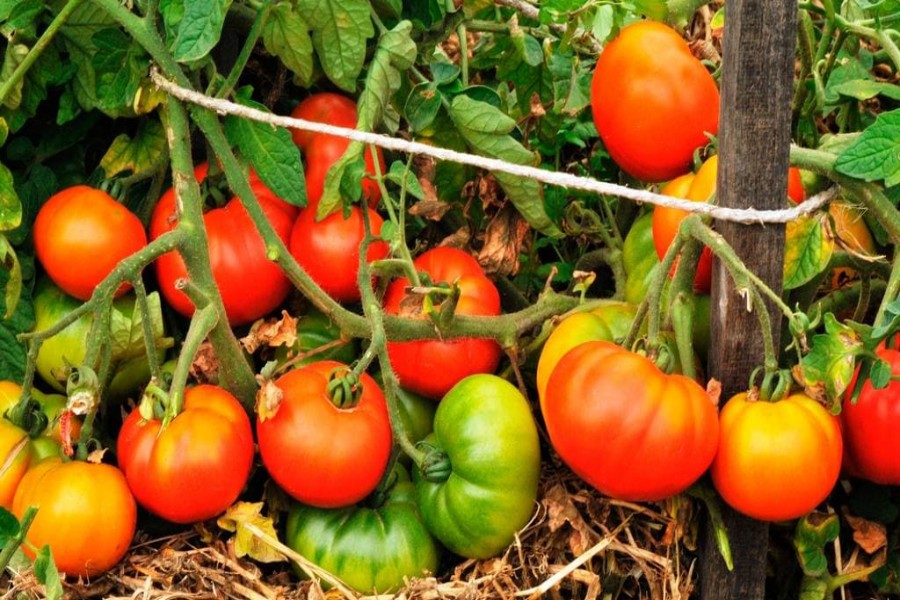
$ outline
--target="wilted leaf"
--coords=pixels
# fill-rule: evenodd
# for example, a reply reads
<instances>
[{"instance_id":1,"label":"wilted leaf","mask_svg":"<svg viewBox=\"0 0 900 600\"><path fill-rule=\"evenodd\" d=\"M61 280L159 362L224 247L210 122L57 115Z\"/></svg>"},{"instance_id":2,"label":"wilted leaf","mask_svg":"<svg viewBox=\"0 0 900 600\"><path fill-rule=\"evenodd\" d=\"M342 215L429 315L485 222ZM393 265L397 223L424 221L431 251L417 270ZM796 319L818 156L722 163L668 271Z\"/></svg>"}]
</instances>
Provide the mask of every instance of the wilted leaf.
<instances>
[{"instance_id":1,"label":"wilted leaf","mask_svg":"<svg viewBox=\"0 0 900 600\"><path fill-rule=\"evenodd\" d=\"M234 541L235 554L239 558L247 556L259 562L267 563L287 561L283 555L246 529L245 525L251 524L272 537L278 539L272 518L264 516L260 513L265 505L261 502L256 503L238 502L229 508L217 521L218 526L224 530L236 533Z\"/></svg>"},{"instance_id":2,"label":"wilted leaf","mask_svg":"<svg viewBox=\"0 0 900 600\"><path fill-rule=\"evenodd\" d=\"M834 514L826 515L822 513L812 513L799 520L794 537L794 545L797 552L801 568L806 575L816 577L828 574L828 561L824 551L825 547L836 539L840 531L840 525L838 516Z\"/></svg>"},{"instance_id":3,"label":"wilted leaf","mask_svg":"<svg viewBox=\"0 0 900 600\"><path fill-rule=\"evenodd\" d=\"M272 380L266 379L261 384L256 396L256 412L260 421L263 422L275 416L281 404L283 397L283 392Z\"/></svg>"},{"instance_id":4,"label":"wilted leaf","mask_svg":"<svg viewBox=\"0 0 900 600\"><path fill-rule=\"evenodd\" d=\"M784 289L789 290L797 288L808 282L827 268L834 250L834 240L826 234L827 215L822 214L816 216L800 218L787 224L786 229L784 264Z\"/></svg>"},{"instance_id":5,"label":"wilted leaf","mask_svg":"<svg viewBox=\"0 0 900 600\"><path fill-rule=\"evenodd\" d=\"M435 199L426 199L418 202L409 208L409 214L428 220L440 221L451 208L451 204ZM430 187L430 183L424 187Z\"/></svg>"},{"instance_id":6,"label":"wilted leaf","mask_svg":"<svg viewBox=\"0 0 900 600\"><path fill-rule=\"evenodd\" d=\"M887 546L887 535L886 528L883 524L850 515L846 515L846 520L853 530L853 539L866 553L873 554Z\"/></svg>"},{"instance_id":7,"label":"wilted leaf","mask_svg":"<svg viewBox=\"0 0 900 600\"><path fill-rule=\"evenodd\" d=\"M125 133L116 137L101 160L100 165L108 179L127 171L139 176L155 171L166 158L167 154L167 143L164 130L161 123L154 119L142 119L139 124L137 133L133 139Z\"/></svg>"},{"instance_id":8,"label":"wilted leaf","mask_svg":"<svg viewBox=\"0 0 900 600\"><path fill-rule=\"evenodd\" d=\"M525 247L530 229L526 221L511 206L504 209L493 218L487 228L483 247L476 258L482 266L487 274L497 274L513 276L518 272L520 266L519 259L520 255L525 252Z\"/></svg>"},{"instance_id":9,"label":"wilted leaf","mask_svg":"<svg viewBox=\"0 0 900 600\"><path fill-rule=\"evenodd\" d=\"M196 354L190 367L190 375L200 382L207 383L216 383L218 380L219 362L211 343L205 340L200 346Z\"/></svg>"},{"instance_id":10,"label":"wilted leaf","mask_svg":"<svg viewBox=\"0 0 900 600\"><path fill-rule=\"evenodd\" d=\"M556 485L549 490L541 501L547 510L549 530L554 532L567 525L573 529L569 537L569 545L573 553L577 556L589 549L591 545L591 535L590 528L575 506L565 488L561 485Z\"/></svg>"},{"instance_id":11,"label":"wilted leaf","mask_svg":"<svg viewBox=\"0 0 900 600\"><path fill-rule=\"evenodd\" d=\"M862 340L859 334L849 327L837 321L833 314L829 313L824 316L825 333L813 337L810 352L802 358L800 365L794 367L794 377L804 388L808 395L831 406L839 403L842 396L849 385L854 371L856 356L864 351Z\"/></svg>"},{"instance_id":12,"label":"wilted leaf","mask_svg":"<svg viewBox=\"0 0 900 600\"><path fill-rule=\"evenodd\" d=\"M282 316L278 319L259 320L254 323L246 336L239 340L247 352L252 354L262 346L272 347L283 346L292 347L297 341L297 320L282 309Z\"/></svg>"}]
</instances>

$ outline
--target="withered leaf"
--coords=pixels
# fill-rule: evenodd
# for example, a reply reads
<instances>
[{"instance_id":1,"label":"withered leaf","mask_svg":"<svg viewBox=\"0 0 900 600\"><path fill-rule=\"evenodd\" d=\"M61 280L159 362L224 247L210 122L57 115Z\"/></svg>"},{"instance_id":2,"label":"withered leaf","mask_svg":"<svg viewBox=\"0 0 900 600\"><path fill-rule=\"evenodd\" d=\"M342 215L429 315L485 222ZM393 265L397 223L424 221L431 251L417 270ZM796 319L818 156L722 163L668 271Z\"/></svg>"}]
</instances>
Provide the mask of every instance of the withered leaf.
<instances>
[{"instance_id":1,"label":"withered leaf","mask_svg":"<svg viewBox=\"0 0 900 600\"><path fill-rule=\"evenodd\" d=\"M226 531L235 532L234 545L235 553L238 558L248 556L256 561L268 563L286 561L285 557L258 537L252 534L244 525L251 524L268 534L273 538L277 538L277 536L272 518L261 515L265 503L238 502L229 508L217 521L218 526Z\"/></svg>"},{"instance_id":2,"label":"withered leaf","mask_svg":"<svg viewBox=\"0 0 900 600\"><path fill-rule=\"evenodd\" d=\"M866 553L872 554L887 546L887 539L886 528L883 524L850 515L846 515L846 520L853 530L853 539Z\"/></svg>"},{"instance_id":3,"label":"withered leaf","mask_svg":"<svg viewBox=\"0 0 900 600\"><path fill-rule=\"evenodd\" d=\"M494 218L490 223L485 234L484 244L477 258L487 274L514 275L518 272L520 266L519 257L522 253L527 243L530 227L524 219L512 205L507 205Z\"/></svg>"},{"instance_id":4,"label":"withered leaf","mask_svg":"<svg viewBox=\"0 0 900 600\"><path fill-rule=\"evenodd\" d=\"M263 346L273 347L282 346L292 347L296 342L297 320L283 310L281 317L277 319L259 320L254 323L246 336L239 340L247 352L252 354L259 348Z\"/></svg>"}]
</instances>

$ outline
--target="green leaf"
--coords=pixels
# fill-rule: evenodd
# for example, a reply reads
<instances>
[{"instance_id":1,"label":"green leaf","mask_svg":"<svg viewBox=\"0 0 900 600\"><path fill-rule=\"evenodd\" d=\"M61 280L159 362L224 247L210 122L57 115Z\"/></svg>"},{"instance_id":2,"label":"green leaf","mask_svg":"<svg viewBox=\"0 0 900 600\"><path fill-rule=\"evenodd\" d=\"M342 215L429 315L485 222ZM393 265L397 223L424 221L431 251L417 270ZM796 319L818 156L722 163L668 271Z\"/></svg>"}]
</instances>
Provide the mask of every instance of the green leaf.
<instances>
[{"instance_id":1,"label":"green leaf","mask_svg":"<svg viewBox=\"0 0 900 600\"><path fill-rule=\"evenodd\" d=\"M413 132L419 132L430 127L440 111L442 103L442 95L431 82L424 82L415 86L410 92L404 108L404 113Z\"/></svg>"},{"instance_id":2,"label":"green leaf","mask_svg":"<svg viewBox=\"0 0 900 600\"><path fill-rule=\"evenodd\" d=\"M99 31L92 36L92 41L97 51L92 61L96 77L97 107L103 109L118 110L131 108L142 81L148 69L149 60L142 48L121 30L117 28L108 28Z\"/></svg>"},{"instance_id":3,"label":"green leaf","mask_svg":"<svg viewBox=\"0 0 900 600\"><path fill-rule=\"evenodd\" d=\"M802 570L806 575L815 577L828 574L828 562L824 547L836 540L840 532L840 523L837 514L826 515L819 513L814 513L801 518L798 522L794 537L794 544Z\"/></svg>"},{"instance_id":4,"label":"green leaf","mask_svg":"<svg viewBox=\"0 0 900 600\"><path fill-rule=\"evenodd\" d=\"M34 561L34 572L36 577L44 586L44 592L46 600L61 600L63 597L63 589L60 577L52 556L50 545L46 545L38 551Z\"/></svg>"},{"instance_id":5,"label":"green leaf","mask_svg":"<svg viewBox=\"0 0 900 600\"><path fill-rule=\"evenodd\" d=\"M861 336L854 330L838 321L831 312L824 316L825 333L814 335L810 352L801 359L801 363L795 370L795 377L804 387L807 394L831 406L839 404L853 377L856 357L864 351Z\"/></svg>"},{"instance_id":6,"label":"green leaf","mask_svg":"<svg viewBox=\"0 0 900 600\"><path fill-rule=\"evenodd\" d=\"M129 172L135 175L145 175L156 171L167 158L167 142L162 124L154 119L145 119L140 121L137 132L133 139L125 133L116 137L100 162L100 166L108 179L123 173Z\"/></svg>"},{"instance_id":7,"label":"green leaf","mask_svg":"<svg viewBox=\"0 0 900 600\"><path fill-rule=\"evenodd\" d=\"M356 91L356 80L362 69L365 57L367 39L373 37L375 32L370 16L370 8L368 0L298 0L297 4L298 12L306 17L313 29L313 44L326 76L339 87L349 92Z\"/></svg>"},{"instance_id":8,"label":"green leaf","mask_svg":"<svg viewBox=\"0 0 900 600\"><path fill-rule=\"evenodd\" d=\"M870 99L880 95L896 100L900 100L900 86L893 84L865 79L859 79L846 82L830 87L830 89L841 95L853 98L861 101Z\"/></svg>"},{"instance_id":9,"label":"green leaf","mask_svg":"<svg viewBox=\"0 0 900 600\"><path fill-rule=\"evenodd\" d=\"M872 330L871 336L875 339L876 343L882 340L900 329L900 299L894 299L885 308L882 324Z\"/></svg>"},{"instance_id":10,"label":"green leaf","mask_svg":"<svg viewBox=\"0 0 900 600\"><path fill-rule=\"evenodd\" d=\"M809 217L803 217L787 224L784 260L784 290L796 289L811 280L826 269L834 250L834 240L827 236L825 230L827 214Z\"/></svg>"},{"instance_id":11,"label":"green leaf","mask_svg":"<svg viewBox=\"0 0 900 600\"><path fill-rule=\"evenodd\" d=\"M305 181L303 174L300 152L287 129L229 115L225 120L225 126L229 141L238 147L243 157L250 162L262 181L279 197L291 204L302 207L307 205ZM267 107L249 100L239 100L242 104L267 112Z\"/></svg>"},{"instance_id":12,"label":"green leaf","mask_svg":"<svg viewBox=\"0 0 900 600\"><path fill-rule=\"evenodd\" d=\"M874 389L882 389L888 386L892 377L892 372L891 365L886 361L882 359L878 359L871 364L869 375L869 379Z\"/></svg>"},{"instance_id":13,"label":"green leaf","mask_svg":"<svg viewBox=\"0 0 900 600\"><path fill-rule=\"evenodd\" d=\"M9 79L15 69L22 63L29 52L28 46L21 44L8 44L5 49L2 67L0 67L0 82L4 82ZM17 109L20 105L22 101L22 91L26 80L23 77L16 85L12 87L3 102L4 105L12 109Z\"/></svg>"},{"instance_id":14,"label":"green leaf","mask_svg":"<svg viewBox=\"0 0 900 600\"><path fill-rule=\"evenodd\" d=\"M116 26L116 21L101 8L92 2L86 2L75 9L61 30L65 46L71 62L76 69L72 87L80 106L86 110L90 110L98 106L96 74L93 63L93 59L99 51L93 40L94 33Z\"/></svg>"},{"instance_id":15,"label":"green leaf","mask_svg":"<svg viewBox=\"0 0 900 600\"><path fill-rule=\"evenodd\" d=\"M30 292L27 288L22 288L21 294L10 317L0 321L0 379L7 380L21 381L24 377L26 360L26 348L24 343L18 340L17 335L30 331L34 327L35 317ZM6 269L0 269L0 289L7 289L10 285L10 271ZM2 310L4 314L9 312L5 293L0 298L3 302Z\"/></svg>"},{"instance_id":16,"label":"green leaf","mask_svg":"<svg viewBox=\"0 0 900 600\"><path fill-rule=\"evenodd\" d=\"M110 327L111 358L114 363L121 363L146 354L144 339L143 317L138 304L130 299L126 298L115 303L111 312ZM157 348L166 348L172 346L172 339L165 337L160 297L158 291L147 295L147 302L149 310L151 330L153 334L153 346Z\"/></svg>"},{"instance_id":17,"label":"green leaf","mask_svg":"<svg viewBox=\"0 0 900 600\"><path fill-rule=\"evenodd\" d=\"M879 114L874 123L865 129L860 137L843 152L838 157L835 163L835 169L842 174L866 181L884 180L887 188L900 183L900 108L892 111Z\"/></svg>"},{"instance_id":18,"label":"green leaf","mask_svg":"<svg viewBox=\"0 0 900 600\"><path fill-rule=\"evenodd\" d=\"M171 48L176 60L183 63L197 60L206 56L219 41L226 15L232 0L183 0L184 13L179 23L177 32Z\"/></svg>"},{"instance_id":19,"label":"green leaf","mask_svg":"<svg viewBox=\"0 0 900 600\"><path fill-rule=\"evenodd\" d=\"M313 45L306 22L298 13L294 11L290 2L279 2L272 10L263 28L262 35L263 43L267 51L280 59L285 66L295 75L297 81L307 88L313 79Z\"/></svg>"},{"instance_id":20,"label":"green leaf","mask_svg":"<svg viewBox=\"0 0 900 600\"><path fill-rule=\"evenodd\" d=\"M22 223L22 204L14 187L13 175L6 166L0 163L0 231L8 231L16 228Z\"/></svg>"},{"instance_id":21,"label":"green leaf","mask_svg":"<svg viewBox=\"0 0 900 600\"><path fill-rule=\"evenodd\" d=\"M406 164L400 161L393 161L385 178L400 187L406 186L407 193L418 199L423 199L425 195L420 183L413 172L407 168Z\"/></svg>"},{"instance_id":22,"label":"green leaf","mask_svg":"<svg viewBox=\"0 0 900 600\"><path fill-rule=\"evenodd\" d=\"M460 95L454 98L449 112L452 121L470 148L475 152L484 156L501 159L521 165L531 165L535 163L535 155L523 146L509 134L516 128L515 121L498 109L488 104L474 100L464 95ZM551 237L562 237L562 233L550 219L544 208L542 186L536 181L532 179L500 173L494 173L496 178L517 209L532 227Z\"/></svg>"},{"instance_id":23,"label":"green leaf","mask_svg":"<svg viewBox=\"0 0 900 600\"><path fill-rule=\"evenodd\" d=\"M20 524L16 517L8 510L0 506L0 547L5 546L9 539L15 537L20 532Z\"/></svg>"},{"instance_id":24,"label":"green leaf","mask_svg":"<svg viewBox=\"0 0 900 600\"><path fill-rule=\"evenodd\" d=\"M6 309L3 315L3 319L9 319L13 314L19 302L22 291L22 274L21 267L14 249L4 235L0 235L0 268L5 272L7 276L4 281L3 290L4 305Z\"/></svg>"}]
</instances>

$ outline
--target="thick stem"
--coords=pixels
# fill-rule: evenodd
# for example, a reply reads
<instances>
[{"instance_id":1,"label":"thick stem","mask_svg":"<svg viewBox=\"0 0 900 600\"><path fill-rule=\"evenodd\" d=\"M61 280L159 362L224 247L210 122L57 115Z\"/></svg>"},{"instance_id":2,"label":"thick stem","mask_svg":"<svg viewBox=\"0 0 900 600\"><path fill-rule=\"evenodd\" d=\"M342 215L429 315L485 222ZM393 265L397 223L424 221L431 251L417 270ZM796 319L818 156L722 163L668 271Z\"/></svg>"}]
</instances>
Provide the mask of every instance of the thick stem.
<instances>
[{"instance_id":1,"label":"thick stem","mask_svg":"<svg viewBox=\"0 0 900 600\"><path fill-rule=\"evenodd\" d=\"M219 316L214 304L210 303L197 309L192 317L188 331L173 374L165 416L164 423L168 422L183 411L185 389L191 365L202 343L216 325Z\"/></svg>"},{"instance_id":2,"label":"thick stem","mask_svg":"<svg viewBox=\"0 0 900 600\"><path fill-rule=\"evenodd\" d=\"M158 351L154 343L154 335L150 310L147 297L147 293L142 278L138 277L132 281L136 296L137 304L141 317L141 321L148 366L152 379L160 380L160 369Z\"/></svg>"},{"instance_id":3,"label":"thick stem","mask_svg":"<svg viewBox=\"0 0 900 600\"><path fill-rule=\"evenodd\" d=\"M10 93L22 80L28 71L34 64L49 45L59 30L83 0L69 0L53 20L23 60L0 86L0 105L4 102Z\"/></svg>"}]
</instances>

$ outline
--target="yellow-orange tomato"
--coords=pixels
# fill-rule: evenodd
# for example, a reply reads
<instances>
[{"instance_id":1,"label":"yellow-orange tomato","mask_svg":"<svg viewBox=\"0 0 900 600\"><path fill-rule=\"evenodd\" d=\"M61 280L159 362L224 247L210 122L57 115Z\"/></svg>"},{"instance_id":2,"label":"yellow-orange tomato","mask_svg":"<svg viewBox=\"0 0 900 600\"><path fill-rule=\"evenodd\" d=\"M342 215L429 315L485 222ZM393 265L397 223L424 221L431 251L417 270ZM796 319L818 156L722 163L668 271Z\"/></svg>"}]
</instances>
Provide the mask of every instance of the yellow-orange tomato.
<instances>
[{"instance_id":1,"label":"yellow-orange tomato","mask_svg":"<svg viewBox=\"0 0 900 600\"><path fill-rule=\"evenodd\" d=\"M756 519L767 521L779 521L797 518L810 512L827 497L835 484L840 472L842 456L842 437L838 419L821 405L804 394L798 393L776 402L752 400L746 392L733 397L721 411L719 447L711 468L713 483L724 500L737 511Z\"/></svg>"},{"instance_id":2,"label":"yellow-orange tomato","mask_svg":"<svg viewBox=\"0 0 900 600\"><path fill-rule=\"evenodd\" d=\"M76 439L80 436L81 420L70 413L68 422L64 419L64 415L67 411L67 397L60 394L45 394L33 388L31 392L32 397L39 405L41 410L47 418L47 425L41 435L49 438L58 444L61 444L67 432L63 430L68 427L68 439ZM17 404L21 396L22 388L17 382L5 380L0 382L0 417Z\"/></svg>"},{"instance_id":3,"label":"yellow-orange tomato","mask_svg":"<svg viewBox=\"0 0 900 600\"><path fill-rule=\"evenodd\" d=\"M0 506L8 510L12 508L14 495L20 483L34 460L34 454L31 442L26 432L5 419L0 418Z\"/></svg>"},{"instance_id":4,"label":"yellow-orange tomato","mask_svg":"<svg viewBox=\"0 0 900 600\"><path fill-rule=\"evenodd\" d=\"M103 573L117 564L129 549L136 527L136 505L122 471L110 465L75 461L67 463L56 457L43 460L28 471L20 483L13 502L13 513L20 519L30 506L38 507L38 512L27 534L28 541L37 549L49 544L58 570L72 576L89 577ZM27 548L25 554L32 554Z\"/></svg>"}]
</instances>

